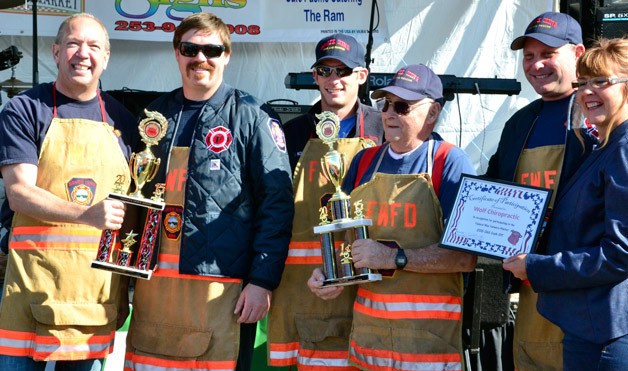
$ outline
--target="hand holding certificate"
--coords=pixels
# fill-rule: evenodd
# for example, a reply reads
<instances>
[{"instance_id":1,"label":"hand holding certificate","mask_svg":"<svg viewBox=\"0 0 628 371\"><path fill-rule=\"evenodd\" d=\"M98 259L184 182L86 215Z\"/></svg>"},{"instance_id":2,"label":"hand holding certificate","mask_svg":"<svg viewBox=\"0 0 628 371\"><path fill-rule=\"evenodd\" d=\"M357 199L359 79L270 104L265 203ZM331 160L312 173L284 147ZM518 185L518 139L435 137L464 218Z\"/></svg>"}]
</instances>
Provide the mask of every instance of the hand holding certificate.
<instances>
[{"instance_id":1,"label":"hand holding certificate","mask_svg":"<svg viewBox=\"0 0 628 371\"><path fill-rule=\"evenodd\" d=\"M484 179L476 176L464 175L461 180L460 187L453 208L440 242L440 246L459 250L496 259L502 259L519 254L531 252L534 248L543 226L544 218L552 191L547 189L505 182Z\"/></svg>"}]
</instances>

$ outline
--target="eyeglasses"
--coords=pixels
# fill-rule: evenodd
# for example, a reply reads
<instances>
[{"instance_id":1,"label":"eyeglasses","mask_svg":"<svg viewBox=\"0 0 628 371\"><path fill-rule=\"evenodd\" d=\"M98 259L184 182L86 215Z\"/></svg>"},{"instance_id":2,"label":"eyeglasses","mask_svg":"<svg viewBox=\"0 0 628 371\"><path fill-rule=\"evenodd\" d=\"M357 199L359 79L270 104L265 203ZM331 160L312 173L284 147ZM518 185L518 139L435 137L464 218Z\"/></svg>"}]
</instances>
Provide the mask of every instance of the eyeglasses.
<instances>
[{"instance_id":1,"label":"eyeglasses","mask_svg":"<svg viewBox=\"0 0 628 371\"><path fill-rule=\"evenodd\" d=\"M351 68L347 67L339 67L321 66L317 66L314 68L317 74L323 77L327 77L331 75L331 73L335 71L336 75L341 78L344 77L351 75L355 70Z\"/></svg>"},{"instance_id":2,"label":"eyeglasses","mask_svg":"<svg viewBox=\"0 0 628 371\"><path fill-rule=\"evenodd\" d=\"M201 45L189 42L181 42L179 46L179 51L183 56L192 58L197 56L200 50L203 54L207 59L209 59L218 57L225 51L226 47L222 45L211 44Z\"/></svg>"},{"instance_id":3,"label":"eyeglasses","mask_svg":"<svg viewBox=\"0 0 628 371\"><path fill-rule=\"evenodd\" d=\"M597 89L620 83L628 82L628 78L604 77L595 77L588 79L579 79L576 81L572 82L572 88L577 89L581 88L589 84L593 88Z\"/></svg>"},{"instance_id":4,"label":"eyeglasses","mask_svg":"<svg viewBox=\"0 0 628 371\"><path fill-rule=\"evenodd\" d=\"M399 115L406 115L416 108L425 104L430 104L435 102L430 100L420 102L416 104L412 105L407 102L403 101L397 101L393 102L388 99L383 99L377 102L381 104L383 100L382 112L387 112L391 104L394 112Z\"/></svg>"}]
</instances>

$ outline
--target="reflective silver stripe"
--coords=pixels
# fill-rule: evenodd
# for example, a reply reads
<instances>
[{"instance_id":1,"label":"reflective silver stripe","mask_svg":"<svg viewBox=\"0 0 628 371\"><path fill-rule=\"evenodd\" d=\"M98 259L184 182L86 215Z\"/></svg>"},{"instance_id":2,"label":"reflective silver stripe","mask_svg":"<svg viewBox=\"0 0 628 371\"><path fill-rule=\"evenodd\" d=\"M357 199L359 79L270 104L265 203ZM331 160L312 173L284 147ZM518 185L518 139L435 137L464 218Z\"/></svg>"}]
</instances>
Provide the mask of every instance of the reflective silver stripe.
<instances>
[{"instance_id":1,"label":"reflective silver stripe","mask_svg":"<svg viewBox=\"0 0 628 371\"><path fill-rule=\"evenodd\" d=\"M320 246L319 248L313 249L289 248L288 255L294 257L314 257L321 256L321 251Z\"/></svg>"},{"instance_id":2,"label":"reflective silver stripe","mask_svg":"<svg viewBox=\"0 0 628 371\"><path fill-rule=\"evenodd\" d=\"M65 354L76 353L87 354L92 353L96 353L108 350L112 346L113 340L106 343L94 344L60 344L47 344L35 343L35 353L61 353Z\"/></svg>"},{"instance_id":3,"label":"reflective silver stripe","mask_svg":"<svg viewBox=\"0 0 628 371\"><path fill-rule=\"evenodd\" d=\"M158 270L161 269L176 270L178 273L179 268L179 264L175 262L171 262L159 261L158 264Z\"/></svg>"},{"instance_id":4,"label":"reflective silver stripe","mask_svg":"<svg viewBox=\"0 0 628 371\"><path fill-rule=\"evenodd\" d=\"M460 362L420 362L412 361L414 362L398 361L387 358L368 356L356 353L354 348L352 346L350 350L351 355L363 363L387 369L392 369L412 371L458 371L462 370L462 366Z\"/></svg>"},{"instance_id":5,"label":"reflective silver stripe","mask_svg":"<svg viewBox=\"0 0 628 371\"><path fill-rule=\"evenodd\" d=\"M11 234L11 241L19 242L23 242L30 241L37 243L38 242L56 242L79 243L88 243L95 244L99 243L100 239L99 235L77 235L49 234Z\"/></svg>"},{"instance_id":6,"label":"reflective silver stripe","mask_svg":"<svg viewBox=\"0 0 628 371\"><path fill-rule=\"evenodd\" d=\"M298 350L296 348L295 350L283 351L270 351L269 353L270 359L278 360L281 359L296 359L298 354Z\"/></svg>"},{"instance_id":7,"label":"reflective silver stripe","mask_svg":"<svg viewBox=\"0 0 628 371\"><path fill-rule=\"evenodd\" d=\"M177 362L176 360L163 360L155 358L147 357L157 362L161 361L166 362L170 365L168 366L160 366L142 363L136 363L129 359L125 359L124 368L136 371L207 371L207 368L191 368L188 366L184 366L178 367L171 365ZM233 368L223 368L225 369L212 368L211 371L233 371ZM212 362L210 361L197 361L200 362ZM183 361L182 362L188 363L191 361Z\"/></svg>"},{"instance_id":8,"label":"reflective silver stripe","mask_svg":"<svg viewBox=\"0 0 628 371\"><path fill-rule=\"evenodd\" d=\"M298 365L310 366L333 367L346 367L350 366L348 359L324 358L306 357L299 355L298 360Z\"/></svg>"},{"instance_id":9,"label":"reflective silver stripe","mask_svg":"<svg viewBox=\"0 0 628 371\"><path fill-rule=\"evenodd\" d=\"M359 296L355 298L357 302L365 306L378 310L391 311L391 312L398 311L442 311L458 313L461 311L461 304L450 304L442 302L441 303L419 302L387 302L375 301Z\"/></svg>"},{"instance_id":10,"label":"reflective silver stripe","mask_svg":"<svg viewBox=\"0 0 628 371\"><path fill-rule=\"evenodd\" d=\"M19 349L33 349L34 344L33 340L21 340L6 338L0 338L0 347L5 347Z\"/></svg>"}]
</instances>

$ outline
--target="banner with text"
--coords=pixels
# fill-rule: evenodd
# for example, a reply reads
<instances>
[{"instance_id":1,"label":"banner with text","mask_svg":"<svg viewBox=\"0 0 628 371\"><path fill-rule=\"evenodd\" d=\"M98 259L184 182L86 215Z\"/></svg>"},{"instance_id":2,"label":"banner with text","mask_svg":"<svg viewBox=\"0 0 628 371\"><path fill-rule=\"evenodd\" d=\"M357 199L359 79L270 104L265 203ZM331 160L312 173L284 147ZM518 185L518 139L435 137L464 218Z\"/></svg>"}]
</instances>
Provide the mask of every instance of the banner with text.
<instances>
[{"instance_id":1,"label":"banner with text","mask_svg":"<svg viewBox=\"0 0 628 371\"><path fill-rule=\"evenodd\" d=\"M233 42L316 42L327 34L340 33L350 34L363 43L367 42L370 23L372 0L183 0L37 0L37 36L55 36L58 28L65 17L75 13L86 12L96 15L106 26L111 39L151 41L171 41L173 32L180 21L190 14L201 12L211 12L220 17L229 27ZM22 5L7 9L0 9L0 35L11 35L28 36L33 35L32 4L29 0L26 6ZM380 40L387 38L383 4L379 4L379 18L375 20L379 28L372 33L374 38Z\"/></svg>"}]
</instances>

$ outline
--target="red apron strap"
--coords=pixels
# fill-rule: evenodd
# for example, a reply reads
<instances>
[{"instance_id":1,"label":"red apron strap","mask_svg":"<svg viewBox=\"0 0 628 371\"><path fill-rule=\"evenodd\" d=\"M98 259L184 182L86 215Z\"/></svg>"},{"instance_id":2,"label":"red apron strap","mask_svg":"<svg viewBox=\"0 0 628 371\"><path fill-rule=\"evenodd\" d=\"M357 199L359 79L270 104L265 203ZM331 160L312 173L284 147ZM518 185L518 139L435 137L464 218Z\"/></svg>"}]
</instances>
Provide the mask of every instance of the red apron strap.
<instances>
[{"instance_id":1,"label":"red apron strap","mask_svg":"<svg viewBox=\"0 0 628 371\"><path fill-rule=\"evenodd\" d=\"M364 152L359 162L355 180L354 187L355 189L360 183L360 181L364 175L366 171L372 162L379 149L383 146L379 145L381 146L370 147L364 150Z\"/></svg>"},{"instance_id":2,"label":"red apron strap","mask_svg":"<svg viewBox=\"0 0 628 371\"><path fill-rule=\"evenodd\" d=\"M439 196L439 191L442 180L442 177L444 169L445 160L449 151L455 146L448 142L443 141L440 145L436 152L434 160L434 165L432 173L432 182L436 195Z\"/></svg>"}]
</instances>

